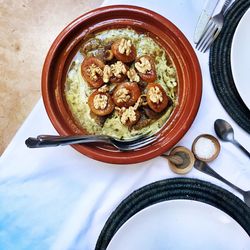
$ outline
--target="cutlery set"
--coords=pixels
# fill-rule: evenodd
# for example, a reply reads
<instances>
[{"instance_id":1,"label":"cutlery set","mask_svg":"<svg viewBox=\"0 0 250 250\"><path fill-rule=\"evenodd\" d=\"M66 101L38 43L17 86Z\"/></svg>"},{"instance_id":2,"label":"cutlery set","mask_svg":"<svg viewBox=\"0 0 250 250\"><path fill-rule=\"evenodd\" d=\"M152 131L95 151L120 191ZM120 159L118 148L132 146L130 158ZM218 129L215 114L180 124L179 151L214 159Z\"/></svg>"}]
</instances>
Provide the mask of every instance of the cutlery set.
<instances>
[{"instance_id":1,"label":"cutlery set","mask_svg":"<svg viewBox=\"0 0 250 250\"><path fill-rule=\"evenodd\" d=\"M207 50L215 40L218 36L222 29L224 22L224 16L225 12L230 4L232 0L226 0L220 12L216 15L212 16L214 10L219 1L215 0L211 0L213 1L208 0L205 4L205 5L204 9L203 9L197 24L194 36L194 42L196 43L196 47L199 51L204 52L208 51Z\"/></svg>"},{"instance_id":2,"label":"cutlery set","mask_svg":"<svg viewBox=\"0 0 250 250\"><path fill-rule=\"evenodd\" d=\"M218 36L222 29L224 22L224 16L225 12L232 1L230 0L226 0L223 5L219 13L213 16L212 15L219 1L217 0L207 0L200 16L195 30L194 37L194 42L198 50L205 53L215 40ZM214 124L214 129L216 134L219 139L225 142L230 142L237 147L250 159L250 154L234 137L234 133L233 129L229 123L221 119L217 119ZM245 191L234 185L214 171L205 161L200 160L196 158L194 168L200 171L213 177L218 179L237 191L242 195L244 200L246 204L250 207L250 191Z\"/></svg>"},{"instance_id":3,"label":"cutlery set","mask_svg":"<svg viewBox=\"0 0 250 250\"><path fill-rule=\"evenodd\" d=\"M200 40L205 30L206 26L211 18L216 7L219 1L220 0L206 0L206 1L203 8L197 23L194 34L194 38L193 39L195 44L197 44Z\"/></svg>"}]
</instances>

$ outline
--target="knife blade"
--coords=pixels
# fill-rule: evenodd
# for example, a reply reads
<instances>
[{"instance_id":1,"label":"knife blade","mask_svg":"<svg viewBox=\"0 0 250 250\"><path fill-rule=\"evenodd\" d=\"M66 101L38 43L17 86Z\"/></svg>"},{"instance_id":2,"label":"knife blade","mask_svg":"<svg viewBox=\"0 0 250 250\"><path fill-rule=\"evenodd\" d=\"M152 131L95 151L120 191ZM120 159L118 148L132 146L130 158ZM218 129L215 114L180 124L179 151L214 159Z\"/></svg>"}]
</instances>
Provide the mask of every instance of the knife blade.
<instances>
[{"instance_id":1,"label":"knife blade","mask_svg":"<svg viewBox=\"0 0 250 250\"><path fill-rule=\"evenodd\" d=\"M220 0L207 0L204 5L200 16L197 23L194 35L194 43L198 43L198 42L200 39L209 20L211 17L219 1Z\"/></svg>"}]
</instances>

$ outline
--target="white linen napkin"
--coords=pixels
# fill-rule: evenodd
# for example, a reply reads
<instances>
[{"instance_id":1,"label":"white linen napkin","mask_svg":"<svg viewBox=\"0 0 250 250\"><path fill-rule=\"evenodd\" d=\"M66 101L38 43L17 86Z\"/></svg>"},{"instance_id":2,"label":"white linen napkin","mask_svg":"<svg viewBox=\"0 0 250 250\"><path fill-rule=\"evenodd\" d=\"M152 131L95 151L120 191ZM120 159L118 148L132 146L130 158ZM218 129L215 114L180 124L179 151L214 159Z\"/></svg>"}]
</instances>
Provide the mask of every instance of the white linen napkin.
<instances>
[{"instance_id":1,"label":"white linen napkin","mask_svg":"<svg viewBox=\"0 0 250 250\"><path fill-rule=\"evenodd\" d=\"M179 176L170 171L166 160L160 157L142 163L129 165L113 165L96 161L82 155L70 147L60 147L40 149L27 149L24 143L26 138L40 134L56 134L46 114L42 101L41 99L20 129L0 159L0 249L54 249L58 250L71 249L93 249L102 228L111 213L121 201L133 191L145 185L158 180ZM250 146L249 135L238 126L227 114L216 97L210 78L208 63L208 53L202 54L196 51L200 62L203 78L203 95L200 108L192 127L178 144L190 148L195 137L202 133L214 134L213 125L215 119L220 118L227 120L233 125L237 139L249 150ZM155 1L131 0L106 0L103 5L118 4L128 4L141 6L158 12L174 23L186 36L192 45L194 30L204 2L195 0L189 1L180 0L172 1L161 0ZM217 172L243 189L250 190L250 168L249 159L231 144L221 143L221 153L217 160L210 164ZM220 182L194 169L184 177L197 178L211 182L227 189L242 198L239 194Z\"/></svg>"}]
</instances>

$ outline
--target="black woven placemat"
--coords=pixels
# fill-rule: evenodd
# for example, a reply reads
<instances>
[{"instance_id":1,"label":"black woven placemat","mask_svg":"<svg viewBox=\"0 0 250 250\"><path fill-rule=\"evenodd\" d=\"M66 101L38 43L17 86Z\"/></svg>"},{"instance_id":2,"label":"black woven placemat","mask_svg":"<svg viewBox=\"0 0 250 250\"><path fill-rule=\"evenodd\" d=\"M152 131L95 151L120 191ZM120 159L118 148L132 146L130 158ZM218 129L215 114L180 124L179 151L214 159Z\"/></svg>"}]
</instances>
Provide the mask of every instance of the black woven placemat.
<instances>
[{"instance_id":1,"label":"black woven placemat","mask_svg":"<svg viewBox=\"0 0 250 250\"><path fill-rule=\"evenodd\" d=\"M226 213L236 220L245 230L250 237L250 208L245 205L245 203L231 193L211 183L195 179L185 178L174 178L155 182L145 186L135 191L124 200L121 203L110 216L101 232L96 245L96 250L105 250L114 235L117 231L128 219L141 210L149 206L163 201L179 199L193 200L206 203L218 208Z\"/></svg>"},{"instance_id":2,"label":"black woven placemat","mask_svg":"<svg viewBox=\"0 0 250 250\"><path fill-rule=\"evenodd\" d=\"M214 88L218 98L224 108L228 113L246 132L250 133L250 111L242 100L236 88L233 78L231 68L231 47L234 34L237 26L240 20L244 14L250 6L250 0L236 0L227 12L225 18L223 28L220 34L216 40L213 44L210 50L209 66L210 66L211 77ZM247 78L246 81L250 81Z\"/></svg>"}]
</instances>

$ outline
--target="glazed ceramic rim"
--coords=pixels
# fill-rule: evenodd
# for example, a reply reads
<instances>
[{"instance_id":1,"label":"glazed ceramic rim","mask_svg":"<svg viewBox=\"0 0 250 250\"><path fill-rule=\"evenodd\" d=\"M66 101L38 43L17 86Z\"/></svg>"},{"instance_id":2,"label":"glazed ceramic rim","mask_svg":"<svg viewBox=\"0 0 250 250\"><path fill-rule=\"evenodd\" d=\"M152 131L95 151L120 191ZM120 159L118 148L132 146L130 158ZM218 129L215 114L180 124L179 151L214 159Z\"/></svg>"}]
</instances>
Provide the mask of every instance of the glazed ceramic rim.
<instances>
[{"instance_id":1,"label":"glazed ceramic rim","mask_svg":"<svg viewBox=\"0 0 250 250\"><path fill-rule=\"evenodd\" d=\"M114 149L101 146L91 145L72 145L76 150L89 157L104 162L120 164L126 164L142 162L153 158L160 155L168 150L176 144L184 135L187 132L196 116L200 103L202 91L202 80L200 67L195 53L189 42L178 28L168 20L160 15L144 8L126 5L114 5L96 9L85 14L79 17L69 24L58 36L53 43L46 57L42 74L42 94L45 107L48 115L54 127L60 135L78 134L84 132L74 123L73 119L70 115L62 93L62 86L64 86L63 77L69 56L75 48L83 39L87 35L96 31L114 27L114 28L130 26L135 29L142 29L157 36L164 47L167 47L177 69L179 81L184 83L179 86L181 97L179 105L175 108L163 129L160 130L158 140L150 145L135 151L127 152L120 152Z\"/></svg>"},{"instance_id":2,"label":"glazed ceramic rim","mask_svg":"<svg viewBox=\"0 0 250 250\"><path fill-rule=\"evenodd\" d=\"M195 138L192 144L192 151L196 158L199 160L206 162L210 162L216 159L219 155L221 148L220 144L218 140L215 136L208 134L201 134ZM203 138L201 137L206 138L212 141L215 145L216 149L216 153L211 157L207 159L208 158L203 158L198 155L195 150L195 145L200 138Z\"/></svg>"}]
</instances>

